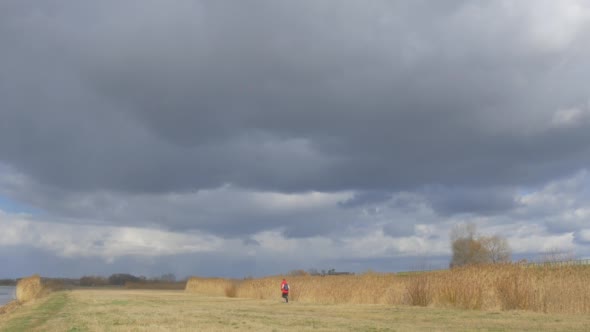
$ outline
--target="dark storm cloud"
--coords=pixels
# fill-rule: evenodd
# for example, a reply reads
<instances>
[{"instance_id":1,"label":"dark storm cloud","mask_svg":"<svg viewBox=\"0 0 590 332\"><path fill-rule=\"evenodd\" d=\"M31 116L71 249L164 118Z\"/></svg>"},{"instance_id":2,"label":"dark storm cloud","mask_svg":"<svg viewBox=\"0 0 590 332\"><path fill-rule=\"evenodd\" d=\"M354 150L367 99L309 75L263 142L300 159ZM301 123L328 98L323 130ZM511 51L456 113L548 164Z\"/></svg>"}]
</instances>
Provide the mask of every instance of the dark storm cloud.
<instances>
[{"instance_id":1,"label":"dark storm cloud","mask_svg":"<svg viewBox=\"0 0 590 332\"><path fill-rule=\"evenodd\" d=\"M557 4L543 3L534 8L552 9L552 27L548 30L527 6L459 1L435 5L429 2L337 2L297 1L209 2L103 1L91 4L76 2L3 1L0 7L0 164L27 181L3 182L0 195L40 210L54 222L156 227L173 231L201 231L229 238L246 238L263 231L278 231L288 239L382 231L387 237L413 236L417 224L440 223L458 214L494 216L521 210L513 189L540 185L590 166L590 110L587 80L590 68L588 19L561 14ZM350 191L345 198L311 206L274 209L272 196L264 204L248 198L251 193L301 193ZM584 227L580 220L566 222L547 211L543 219L551 232L574 231ZM228 192L202 199L203 191L228 186L243 194Z\"/></svg>"},{"instance_id":2,"label":"dark storm cloud","mask_svg":"<svg viewBox=\"0 0 590 332\"><path fill-rule=\"evenodd\" d=\"M123 272L148 275L167 273L238 277L282 273L299 267L361 272L367 269L390 271L447 266L449 246L445 237L454 223L476 220L485 231L507 235L516 254L539 252L553 246L588 253L588 169L590 165L590 25L590 9L585 1L370 1L161 1L143 0L84 2L73 1L0 0L0 210L0 266L10 266L7 277L31 274L74 276Z\"/></svg>"},{"instance_id":3,"label":"dark storm cloud","mask_svg":"<svg viewBox=\"0 0 590 332\"><path fill-rule=\"evenodd\" d=\"M0 34L4 52L0 66L1 77L0 150L2 161L48 185L81 191L110 190L129 192L183 191L231 183L244 187L282 191L411 189L426 184L469 186L532 184L588 166L590 156L590 121L567 127L552 126L553 112L565 107L584 107L589 95L583 83L590 70L587 28L539 36L526 10L515 13L500 5L463 2L435 6L425 2L307 2L257 1L245 3L192 1L179 3L105 1L93 4L7 1L2 3Z\"/></svg>"},{"instance_id":4,"label":"dark storm cloud","mask_svg":"<svg viewBox=\"0 0 590 332\"><path fill-rule=\"evenodd\" d=\"M39 186L34 183L26 183L12 189L10 182L4 182L0 173L0 196L6 195L30 202L42 211L39 221L46 219L61 223L93 224L105 226L110 225L144 226L180 232L199 230L226 237L241 238L267 230L281 231L289 237L317 236L342 233L347 227L353 224L355 217L349 210L339 208L338 202L349 195L343 194L322 194L318 193L284 194L264 192L253 192L237 188L228 187L190 192L162 194L136 194L105 192L90 193L72 192Z\"/></svg>"}]
</instances>

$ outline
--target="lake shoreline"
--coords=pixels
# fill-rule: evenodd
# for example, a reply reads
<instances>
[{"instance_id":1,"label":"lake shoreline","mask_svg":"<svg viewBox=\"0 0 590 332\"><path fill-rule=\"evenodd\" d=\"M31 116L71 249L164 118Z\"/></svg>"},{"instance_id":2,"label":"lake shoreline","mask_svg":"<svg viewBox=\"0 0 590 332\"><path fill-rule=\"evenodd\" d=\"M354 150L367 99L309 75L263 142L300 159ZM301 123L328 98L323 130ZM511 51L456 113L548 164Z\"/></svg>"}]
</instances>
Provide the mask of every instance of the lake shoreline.
<instances>
[{"instance_id":1,"label":"lake shoreline","mask_svg":"<svg viewBox=\"0 0 590 332\"><path fill-rule=\"evenodd\" d=\"M16 302L16 287L11 285L2 285L4 286L0 286L0 313L2 313L6 312L10 308L14 306L14 302Z\"/></svg>"}]
</instances>

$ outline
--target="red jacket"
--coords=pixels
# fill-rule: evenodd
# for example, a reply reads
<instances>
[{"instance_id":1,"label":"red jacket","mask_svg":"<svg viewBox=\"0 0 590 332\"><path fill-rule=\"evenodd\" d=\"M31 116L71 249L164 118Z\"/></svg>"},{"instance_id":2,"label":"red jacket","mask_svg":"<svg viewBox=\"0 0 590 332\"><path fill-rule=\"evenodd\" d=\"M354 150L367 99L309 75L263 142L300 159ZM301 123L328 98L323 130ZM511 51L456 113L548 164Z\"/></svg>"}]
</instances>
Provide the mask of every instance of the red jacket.
<instances>
[{"instance_id":1,"label":"red jacket","mask_svg":"<svg viewBox=\"0 0 590 332\"><path fill-rule=\"evenodd\" d=\"M281 290L283 294L288 294L289 292L289 290L284 288L286 287L285 286L287 283L284 279L281 284Z\"/></svg>"}]
</instances>

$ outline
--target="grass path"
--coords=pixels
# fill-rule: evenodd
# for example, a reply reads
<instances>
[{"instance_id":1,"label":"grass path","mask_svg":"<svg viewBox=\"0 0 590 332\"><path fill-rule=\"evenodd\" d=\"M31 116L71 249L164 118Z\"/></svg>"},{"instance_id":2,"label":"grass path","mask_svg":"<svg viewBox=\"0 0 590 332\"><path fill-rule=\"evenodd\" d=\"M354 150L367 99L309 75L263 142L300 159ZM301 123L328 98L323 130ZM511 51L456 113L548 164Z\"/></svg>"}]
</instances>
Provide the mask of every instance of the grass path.
<instances>
[{"instance_id":1,"label":"grass path","mask_svg":"<svg viewBox=\"0 0 590 332\"><path fill-rule=\"evenodd\" d=\"M40 303L31 307L22 308L25 314L23 316L22 312L15 313L7 323L0 326L1 327L0 331L31 331L42 327L49 320L57 316L63 309L67 301L67 294L63 292L56 293L46 299Z\"/></svg>"},{"instance_id":2,"label":"grass path","mask_svg":"<svg viewBox=\"0 0 590 332\"><path fill-rule=\"evenodd\" d=\"M0 316L0 331L217 331L586 331L590 330L590 318L586 315L553 315L525 312L503 312L475 311L383 305L323 305L292 302L288 304L282 303L278 297L276 301L197 296L179 291L113 290L76 290L53 293L48 297L31 305L27 305L8 315Z\"/></svg>"}]
</instances>

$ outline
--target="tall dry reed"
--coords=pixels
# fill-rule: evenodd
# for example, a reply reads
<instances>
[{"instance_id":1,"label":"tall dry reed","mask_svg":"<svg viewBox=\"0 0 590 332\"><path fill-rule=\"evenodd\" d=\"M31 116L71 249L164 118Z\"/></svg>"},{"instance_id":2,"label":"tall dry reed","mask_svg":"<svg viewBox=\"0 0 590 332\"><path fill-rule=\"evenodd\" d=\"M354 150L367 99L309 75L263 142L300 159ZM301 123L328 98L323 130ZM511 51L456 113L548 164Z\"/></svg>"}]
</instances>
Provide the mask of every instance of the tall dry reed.
<instances>
[{"instance_id":1,"label":"tall dry reed","mask_svg":"<svg viewBox=\"0 0 590 332\"><path fill-rule=\"evenodd\" d=\"M29 277L23 278L18 281L16 288L16 298L19 303L24 303L42 296L43 292L43 286L39 275L34 275Z\"/></svg>"},{"instance_id":2,"label":"tall dry reed","mask_svg":"<svg viewBox=\"0 0 590 332\"><path fill-rule=\"evenodd\" d=\"M425 273L410 275L405 285L406 291L406 303L415 306L429 306L432 302L432 293L431 289L432 280L431 282L432 276Z\"/></svg>"},{"instance_id":3,"label":"tall dry reed","mask_svg":"<svg viewBox=\"0 0 590 332\"><path fill-rule=\"evenodd\" d=\"M301 276L287 277L290 287L290 298L295 301L312 303L335 304L339 303L412 305L461 308L475 310L527 310L552 313L590 313L590 266L552 266L528 267L516 264L498 264L496 265L473 266L446 270L403 275L370 273L359 275L333 276ZM283 276L242 280L191 278L188 282L185 290L206 295L253 298L260 299L280 299L280 284Z\"/></svg>"},{"instance_id":4,"label":"tall dry reed","mask_svg":"<svg viewBox=\"0 0 590 332\"><path fill-rule=\"evenodd\" d=\"M396 281L397 277L392 274L366 274L355 276L301 276L287 277L290 287L289 297L293 300L302 302L334 304L339 303L361 303L392 304L400 301L405 295L402 283ZM281 296L280 286L283 276L269 277L236 281L235 280L194 278L189 279L186 290L190 292L199 293L206 295L224 295L226 287L235 287L235 296L260 299L273 299Z\"/></svg>"},{"instance_id":5,"label":"tall dry reed","mask_svg":"<svg viewBox=\"0 0 590 332\"><path fill-rule=\"evenodd\" d=\"M203 295L212 296L228 296L228 292L234 285L236 281L231 279L217 278L208 278L192 277L187 281L185 289L186 291Z\"/></svg>"}]
</instances>

